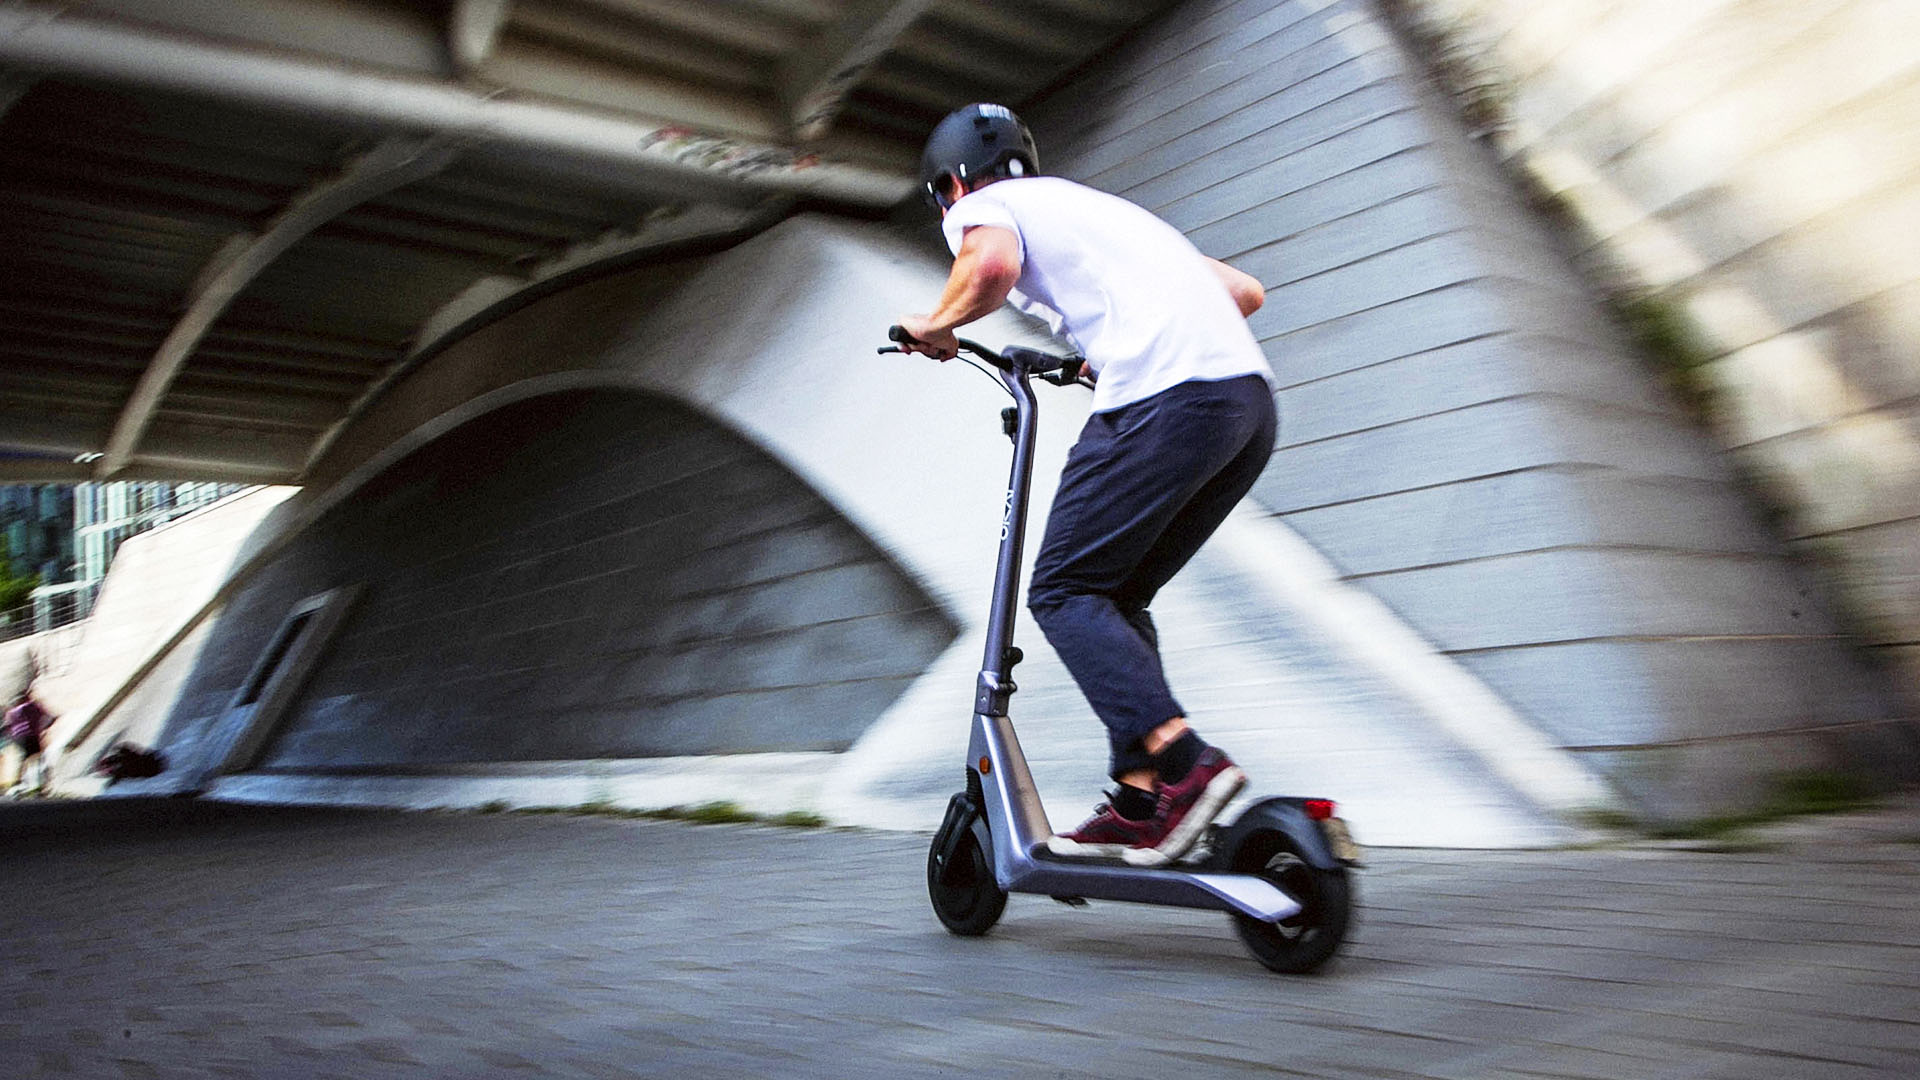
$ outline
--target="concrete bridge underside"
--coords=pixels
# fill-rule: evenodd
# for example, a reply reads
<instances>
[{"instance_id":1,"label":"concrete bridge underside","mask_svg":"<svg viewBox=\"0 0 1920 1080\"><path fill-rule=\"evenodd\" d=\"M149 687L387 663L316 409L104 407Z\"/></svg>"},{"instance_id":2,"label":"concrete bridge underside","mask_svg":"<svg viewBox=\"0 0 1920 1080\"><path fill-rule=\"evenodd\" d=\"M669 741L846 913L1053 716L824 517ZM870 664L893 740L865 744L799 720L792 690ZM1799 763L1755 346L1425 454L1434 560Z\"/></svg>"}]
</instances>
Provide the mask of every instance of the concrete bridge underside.
<instances>
[{"instance_id":1,"label":"concrete bridge underside","mask_svg":"<svg viewBox=\"0 0 1920 1080\"><path fill-rule=\"evenodd\" d=\"M1199 724L1251 767L1256 795L1285 790L1340 798L1374 842L1515 845L1565 840L1576 811L1610 806L1675 818L1747 805L1781 772L1840 768L1891 783L1911 778L1920 744L1834 630L1817 594L1745 505L1726 466L1641 368L1370 0L1192 0L1026 105L1051 170L1133 198L1269 286L1254 327L1281 375L1282 444L1250 502L1158 605L1170 674ZM956 782L1005 469L997 389L968 371L873 357L872 347L895 314L926 307L945 269L926 227L853 222L839 210L788 217L759 203L686 249L656 248L639 267L570 268L530 294L507 289L413 352L302 452L303 493L280 509L234 577L147 685L66 728L70 783L98 745L143 723L177 767L149 785L264 800L676 804L726 798L759 810L812 809L844 822L928 825ZM1103 736L1063 671L1028 624L1017 715L1055 822L1076 818L1101 778ZM1087 405L1065 393L1044 400L1041 504ZM976 336L1040 341L1037 329L1003 315Z\"/></svg>"},{"instance_id":2,"label":"concrete bridge underside","mask_svg":"<svg viewBox=\"0 0 1920 1080\"><path fill-rule=\"evenodd\" d=\"M897 309L939 287L941 261L875 228L805 217L723 254L667 271L631 272L566 291L482 330L426 366L338 445L379 450L332 486L292 500L273 524L286 541L260 554L212 624L155 739L174 760L168 775L124 791L203 788L223 797L275 800L546 804L606 800L650 806L724 799L758 810L810 809L849 823L931 826L958 780L1007 462L996 387L969 370L874 357L873 306ZM1263 514L1230 521L1219 542L1157 603L1172 675L1199 721L1256 772L1256 792L1332 790L1379 843L1540 844L1570 835L1545 803L1605 799L1592 788L1551 789L1502 776L1522 747L1487 758L1395 679L1391 664L1446 666L1430 653L1382 658L1326 631L1297 572L1264 561L1301 543ZM1074 817L1102 782L1104 734L1026 617L1018 716L1054 816ZM281 709L268 677L282 626L332 590L353 590L352 606ZM1046 399L1036 522L1088 403L1079 391ZM987 337L1045 343L1009 315L980 330Z\"/></svg>"}]
</instances>

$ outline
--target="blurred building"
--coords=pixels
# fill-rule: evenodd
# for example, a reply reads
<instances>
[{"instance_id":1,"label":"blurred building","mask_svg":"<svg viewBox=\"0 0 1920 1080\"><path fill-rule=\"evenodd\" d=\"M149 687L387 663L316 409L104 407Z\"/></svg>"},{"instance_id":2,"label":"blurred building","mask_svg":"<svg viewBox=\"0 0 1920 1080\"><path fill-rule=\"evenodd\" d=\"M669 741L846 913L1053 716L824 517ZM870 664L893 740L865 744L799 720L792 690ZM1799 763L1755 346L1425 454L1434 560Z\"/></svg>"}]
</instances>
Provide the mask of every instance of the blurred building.
<instances>
[{"instance_id":1,"label":"blurred building","mask_svg":"<svg viewBox=\"0 0 1920 1080\"><path fill-rule=\"evenodd\" d=\"M0 485L0 536L5 539L9 572L16 577L38 576L43 585L71 580L74 568L74 501L72 488L67 485Z\"/></svg>"},{"instance_id":2,"label":"blurred building","mask_svg":"<svg viewBox=\"0 0 1920 1080\"><path fill-rule=\"evenodd\" d=\"M30 595L30 611L21 612L14 629L44 630L85 617L120 545L128 538L178 518L247 486L233 483L141 481L78 484L12 485L0 487L0 536L6 542L10 572L17 577L38 577L39 584Z\"/></svg>"},{"instance_id":3,"label":"blurred building","mask_svg":"<svg viewBox=\"0 0 1920 1080\"><path fill-rule=\"evenodd\" d=\"M71 488L72 524L69 550L74 567L72 578L80 583L96 585L106 574L119 547L127 538L172 520L246 487L234 483L140 481L134 482L82 483Z\"/></svg>"},{"instance_id":4,"label":"blurred building","mask_svg":"<svg viewBox=\"0 0 1920 1080\"><path fill-rule=\"evenodd\" d=\"M0 638L15 637L52 626L56 609L69 621L74 610L73 561L73 498L68 485L0 485L0 550L4 551L7 573L13 579L34 579L39 585L19 603L10 598L0 604Z\"/></svg>"}]
</instances>

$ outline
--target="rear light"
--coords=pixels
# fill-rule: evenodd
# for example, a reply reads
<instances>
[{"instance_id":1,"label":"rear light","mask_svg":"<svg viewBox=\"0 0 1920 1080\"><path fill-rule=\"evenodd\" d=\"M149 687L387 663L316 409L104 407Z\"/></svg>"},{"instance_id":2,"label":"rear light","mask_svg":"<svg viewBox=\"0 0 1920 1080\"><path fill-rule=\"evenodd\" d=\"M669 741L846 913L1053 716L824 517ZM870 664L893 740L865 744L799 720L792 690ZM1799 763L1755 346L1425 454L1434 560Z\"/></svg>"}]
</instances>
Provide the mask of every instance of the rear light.
<instances>
[{"instance_id":1,"label":"rear light","mask_svg":"<svg viewBox=\"0 0 1920 1080\"><path fill-rule=\"evenodd\" d=\"M1316 821L1328 820L1334 816L1335 804L1332 800L1322 799L1305 799L1302 804L1304 810L1310 819Z\"/></svg>"}]
</instances>

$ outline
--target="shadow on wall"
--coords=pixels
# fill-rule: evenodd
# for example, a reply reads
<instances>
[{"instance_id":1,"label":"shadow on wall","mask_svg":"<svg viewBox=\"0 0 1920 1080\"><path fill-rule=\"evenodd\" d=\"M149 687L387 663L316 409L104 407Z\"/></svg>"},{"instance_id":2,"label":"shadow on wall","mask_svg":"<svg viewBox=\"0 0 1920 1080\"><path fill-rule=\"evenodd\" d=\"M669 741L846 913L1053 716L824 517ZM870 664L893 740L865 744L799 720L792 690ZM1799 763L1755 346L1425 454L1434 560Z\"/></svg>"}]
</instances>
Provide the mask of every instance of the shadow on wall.
<instances>
[{"instance_id":1,"label":"shadow on wall","mask_svg":"<svg viewBox=\"0 0 1920 1080\"><path fill-rule=\"evenodd\" d=\"M290 614L329 589L359 589L351 613L292 697L250 764L257 771L405 773L471 763L845 749L947 647L958 629L910 579L803 481L745 438L683 403L631 388L570 389L514 402L465 423L392 465L290 543L227 607L160 740L188 779L217 770L232 747L262 740L243 699Z\"/></svg>"}]
</instances>

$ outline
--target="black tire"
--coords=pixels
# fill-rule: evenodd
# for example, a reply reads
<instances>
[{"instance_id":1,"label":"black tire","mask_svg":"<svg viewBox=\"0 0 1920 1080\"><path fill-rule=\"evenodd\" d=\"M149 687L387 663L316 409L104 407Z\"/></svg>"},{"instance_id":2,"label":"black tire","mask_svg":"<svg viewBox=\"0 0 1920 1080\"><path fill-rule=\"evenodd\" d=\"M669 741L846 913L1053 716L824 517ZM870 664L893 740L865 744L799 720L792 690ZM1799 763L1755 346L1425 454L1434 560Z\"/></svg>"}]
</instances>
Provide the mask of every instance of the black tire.
<instances>
[{"instance_id":1,"label":"black tire","mask_svg":"<svg viewBox=\"0 0 1920 1080\"><path fill-rule=\"evenodd\" d=\"M1350 924L1353 892L1347 869L1318 869L1306 862L1292 840L1280 832L1264 831L1250 834L1232 854L1231 865L1235 871L1260 875L1302 904L1302 912L1275 925L1235 913L1233 917L1238 935L1261 963L1273 971L1286 974L1311 973L1333 956L1343 941Z\"/></svg>"},{"instance_id":2,"label":"black tire","mask_svg":"<svg viewBox=\"0 0 1920 1080\"><path fill-rule=\"evenodd\" d=\"M985 933L1001 918L1008 895L998 887L992 871L973 831L969 829L962 836L944 873L935 865L940 839L929 852L927 873L929 894L933 909L943 925L956 936L977 936Z\"/></svg>"}]
</instances>

